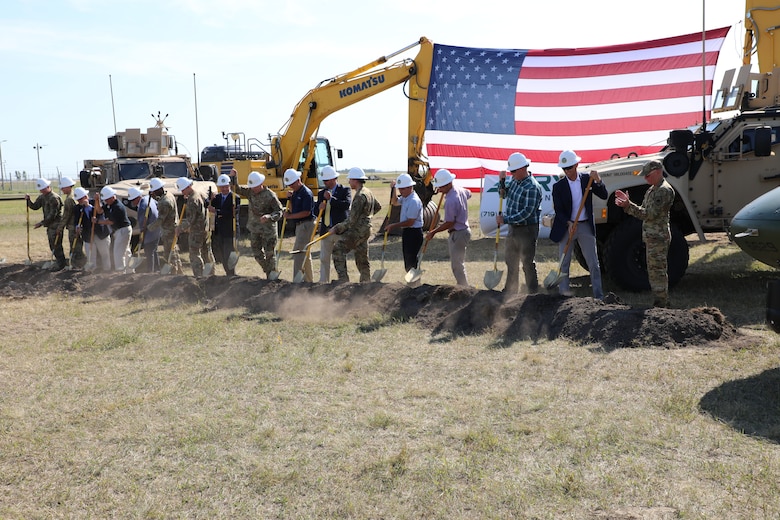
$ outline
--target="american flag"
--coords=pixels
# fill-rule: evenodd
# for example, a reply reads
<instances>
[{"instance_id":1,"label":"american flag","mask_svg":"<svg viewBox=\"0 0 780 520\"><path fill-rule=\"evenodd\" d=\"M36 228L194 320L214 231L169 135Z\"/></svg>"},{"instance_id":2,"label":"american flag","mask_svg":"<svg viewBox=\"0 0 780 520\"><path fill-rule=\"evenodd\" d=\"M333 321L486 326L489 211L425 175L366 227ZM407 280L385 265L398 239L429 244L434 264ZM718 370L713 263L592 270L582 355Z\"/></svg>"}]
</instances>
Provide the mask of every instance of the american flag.
<instances>
[{"instance_id":1,"label":"american flag","mask_svg":"<svg viewBox=\"0 0 780 520\"><path fill-rule=\"evenodd\" d=\"M478 190L482 176L504 170L508 156L515 151L523 152L532 162L532 173L560 173L557 163L561 150L572 149L582 157L584 165L612 157L656 152L664 146L670 130L693 126L702 123L703 106L710 107L713 77L720 49L730 28L725 27L700 33L637 43L600 47L568 49L526 50L469 48L435 44L426 120L426 148L432 170L446 168L456 174L460 185ZM701 43L704 38L704 72Z\"/></svg>"}]
</instances>

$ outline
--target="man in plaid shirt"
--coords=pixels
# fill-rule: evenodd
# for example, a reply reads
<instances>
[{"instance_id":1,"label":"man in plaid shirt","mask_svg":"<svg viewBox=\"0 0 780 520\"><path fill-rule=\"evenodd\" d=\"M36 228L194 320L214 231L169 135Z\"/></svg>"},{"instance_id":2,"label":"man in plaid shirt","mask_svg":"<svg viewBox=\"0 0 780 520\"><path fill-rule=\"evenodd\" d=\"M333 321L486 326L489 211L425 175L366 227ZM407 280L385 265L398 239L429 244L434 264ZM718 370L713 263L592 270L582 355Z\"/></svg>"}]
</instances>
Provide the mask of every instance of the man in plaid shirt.
<instances>
[{"instance_id":1,"label":"man in plaid shirt","mask_svg":"<svg viewBox=\"0 0 780 520\"><path fill-rule=\"evenodd\" d=\"M517 294L519 286L519 263L522 262L526 288L530 294L536 293L539 287L536 265L534 260L538 235L541 210L542 191L541 187L528 170L530 162L522 153L516 152L509 156L507 169L512 175L511 181L506 182L506 172L500 172L500 196L506 200L504 215L500 214L495 218L499 227L505 223L510 225L505 248L505 260L507 267L507 279L503 292L509 296Z\"/></svg>"}]
</instances>

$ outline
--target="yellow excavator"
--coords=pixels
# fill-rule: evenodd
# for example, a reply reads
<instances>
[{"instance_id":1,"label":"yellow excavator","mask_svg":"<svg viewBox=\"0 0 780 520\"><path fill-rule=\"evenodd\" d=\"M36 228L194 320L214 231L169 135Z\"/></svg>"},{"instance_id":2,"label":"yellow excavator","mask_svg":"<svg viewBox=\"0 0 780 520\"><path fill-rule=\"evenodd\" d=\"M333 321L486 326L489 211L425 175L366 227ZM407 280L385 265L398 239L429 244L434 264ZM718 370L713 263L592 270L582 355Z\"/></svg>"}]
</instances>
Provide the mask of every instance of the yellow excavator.
<instances>
[{"instance_id":1,"label":"yellow excavator","mask_svg":"<svg viewBox=\"0 0 780 520\"><path fill-rule=\"evenodd\" d=\"M286 199L286 190L281 179L288 167L302 172L305 184L315 191L320 187L318 173L323 166L334 165L331 146L327 139L318 135L319 128L324 119L335 112L399 85L404 84L404 92L409 101L407 172L415 179L423 202L427 203L432 197L429 166L422 153L426 108L433 55L433 42L422 36L418 41L390 54L379 58L354 70L320 82L300 100L278 134L269 136L267 149L256 139L247 139L242 132L230 132L222 134L228 144L224 147L207 147L202 151L199 171L203 177L207 178L236 169L239 183L244 184L250 172L256 171L266 176L265 185L276 192L280 199ZM420 47L416 57L388 64L389 60L416 47Z\"/></svg>"}]
</instances>

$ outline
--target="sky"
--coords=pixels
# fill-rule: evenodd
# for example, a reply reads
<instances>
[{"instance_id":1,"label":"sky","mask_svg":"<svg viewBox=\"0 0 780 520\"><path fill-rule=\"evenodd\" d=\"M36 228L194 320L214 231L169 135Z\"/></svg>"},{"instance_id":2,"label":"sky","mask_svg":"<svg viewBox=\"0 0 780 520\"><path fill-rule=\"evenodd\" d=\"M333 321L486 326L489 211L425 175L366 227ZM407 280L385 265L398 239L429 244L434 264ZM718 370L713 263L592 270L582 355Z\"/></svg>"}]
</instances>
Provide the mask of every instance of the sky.
<instances>
[{"instance_id":1,"label":"sky","mask_svg":"<svg viewBox=\"0 0 780 520\"><path fill-rule=\"evenodd\" d=\"M42 177L72 176L77 179L84 159L107 159L114 156L106 141L117 130L154 127L154 115L161 112L182 153L196 158L205 146L226 144L221 132L241 132L264 143L285 124L299 100L323 80L348 72L428 36L434 43L470 47L525 49L588 47L658 39L727 26L731 28L716 68L715 83L718 87L726 69L740 66L744 32L744 3L737 0L658 0L641 4L619 0L559 0L539 3L526 0L485 0L465 3L448 0L419 0L410 3L387 0L322 2L313 0L286 0L282 2L223 0L4 0L0 24L0 147L6 180L16 171L26 171L29 178ZM385 171L405 170L407 105L401 85L337 112L326 119L319 129L345 156L336 162L339 170L354 166ZM416 48L390 61L416 55Z\"/></svg>"}]
</instances>

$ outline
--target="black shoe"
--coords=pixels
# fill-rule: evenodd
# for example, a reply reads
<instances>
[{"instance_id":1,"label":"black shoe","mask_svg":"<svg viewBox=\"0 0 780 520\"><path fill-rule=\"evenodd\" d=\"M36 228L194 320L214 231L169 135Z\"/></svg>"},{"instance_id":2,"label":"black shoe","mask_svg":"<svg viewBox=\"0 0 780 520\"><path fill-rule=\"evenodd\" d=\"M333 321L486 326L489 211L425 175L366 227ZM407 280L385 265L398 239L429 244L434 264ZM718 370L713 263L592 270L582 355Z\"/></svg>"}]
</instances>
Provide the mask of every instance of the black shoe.
<instances>
[{"instance_id":1,"label":"black shoe","mask_svg":"<svg viewBox=\"0 0 780 520\"><path fill-rule=\"evenodd\" d=\"M52 272L57 272L62 270L65 269L66 265L66 263L62 262L63 263L58 263L51 267L50 270Z\"/></svg>"}]
</instances>

